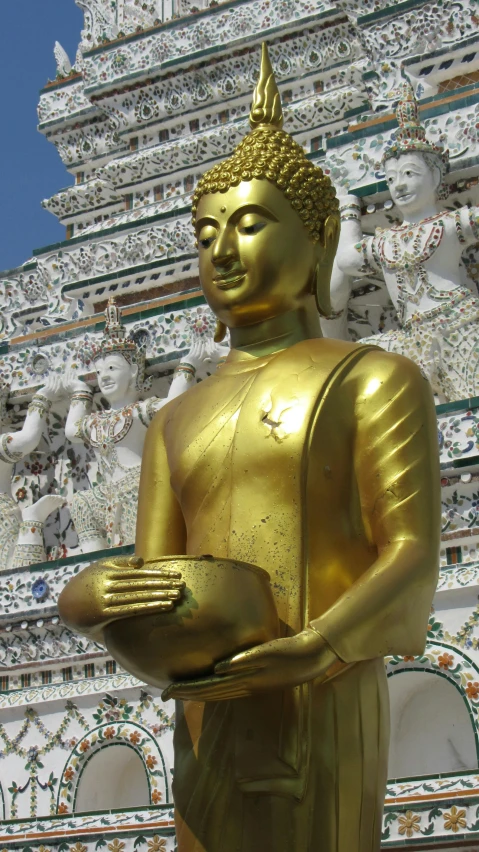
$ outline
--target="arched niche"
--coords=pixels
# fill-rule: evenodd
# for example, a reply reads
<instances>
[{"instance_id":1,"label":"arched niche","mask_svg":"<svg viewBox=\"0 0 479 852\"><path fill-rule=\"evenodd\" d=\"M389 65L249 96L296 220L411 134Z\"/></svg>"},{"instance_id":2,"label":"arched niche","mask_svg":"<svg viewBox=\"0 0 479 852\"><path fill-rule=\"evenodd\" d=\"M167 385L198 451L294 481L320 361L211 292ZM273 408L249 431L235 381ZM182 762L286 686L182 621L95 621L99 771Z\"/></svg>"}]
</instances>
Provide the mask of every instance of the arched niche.
<instances>
[{"instance_id":1,"label":"arched niche","mask_svg":"<svg viewBox=\"0 0 479 852\"><path fill-rule=\"evenodd\" d=\"M388 678L391 706L391 735L388 774L390 779L452 772L477 768L479 763L474 725L468 707L458 687L445 676L434 672L401 670Z\"/></svg>"},{"instance_id":2,"label":"arched niche","mask_svg":"<svg viewBox=\"0 0 479 852\"><path fill-rule=\"evenodd\" d=\"M117 808L144 807L150 805L150 795L148 777L144 763L135 750L126 744L114 743L95 752L85 765L78 783L73 809L75 813L97 810L106 810Z\"/></svg>"}]
</instances>

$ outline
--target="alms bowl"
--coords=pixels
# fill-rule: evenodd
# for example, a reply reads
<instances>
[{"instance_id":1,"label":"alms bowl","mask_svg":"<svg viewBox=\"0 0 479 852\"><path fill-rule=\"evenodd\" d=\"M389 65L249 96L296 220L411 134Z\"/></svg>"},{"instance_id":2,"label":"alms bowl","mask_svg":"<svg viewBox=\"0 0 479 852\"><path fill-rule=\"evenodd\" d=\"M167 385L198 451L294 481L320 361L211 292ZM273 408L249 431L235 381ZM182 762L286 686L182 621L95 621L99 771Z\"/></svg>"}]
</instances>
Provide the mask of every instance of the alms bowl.
<instances>
[{"instance_id":1,"label":"alms bowl","mask_svg":"<svg viewBox=\"0 0 479 852\"><path fill-rule=\"evenodd\" d=\"M169 556L154 561L158 566L181 572L185 587L182 598L172 611L155 614L139 615L113 622L103 630L108 650L123 668L144 682L162 688L175 681L197 678L211 674L216 663L238 652L279 637L279 622L268 573L259 567L235 560L209 557Z\"/></svg>"}]
</instances>

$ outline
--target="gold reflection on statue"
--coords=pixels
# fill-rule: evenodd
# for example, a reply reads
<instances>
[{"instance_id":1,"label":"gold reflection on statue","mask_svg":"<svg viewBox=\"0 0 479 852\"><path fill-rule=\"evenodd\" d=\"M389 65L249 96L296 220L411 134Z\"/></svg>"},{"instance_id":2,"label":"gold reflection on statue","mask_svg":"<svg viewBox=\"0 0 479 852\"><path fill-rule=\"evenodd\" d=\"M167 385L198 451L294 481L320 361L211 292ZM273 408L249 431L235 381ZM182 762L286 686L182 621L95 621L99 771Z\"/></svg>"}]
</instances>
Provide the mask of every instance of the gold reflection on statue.
<instances>
[{"instance_id":1,"label":"gold reflection on statue","mask_svg":"<svg viewBox=\"0 0 479 852\"><path fill-rule=\"evenodd\" d=\"M194 196L193 215L199 247L200 275L205 298L231 337L231 353L215 374L163 408L149 428L143 457L135 560L108 559L91 566L70 582L60 600L63 617L71 626L107 644L124 665L147 682L158 682L158 656L169 652L162 620L179 610L196 582L170 554L240 562L263 567L270 575L280 635L219 662L209 675L170 684L165 696L177 698L174 789L178 852L375 852L379 849L387 763L389 709L383 657L390 654L415 655L423 651L430 606L437 578L439 534L439 472L435 418L430 388L411 361L376 349L321 338L318 309L327 314L329 281L339 233L337 203L330 182L283 130L279 96L265 47L251 121L253 129L230 157L203 176ZM197 605L208 621L226 610L240 623L254 621L256 591L244 603L215 583L209 583L210 605ZM193 642L190 653L191 673L197 672ZM223 638L218 630L218 661Z\"/></svg>"}]
</instances>

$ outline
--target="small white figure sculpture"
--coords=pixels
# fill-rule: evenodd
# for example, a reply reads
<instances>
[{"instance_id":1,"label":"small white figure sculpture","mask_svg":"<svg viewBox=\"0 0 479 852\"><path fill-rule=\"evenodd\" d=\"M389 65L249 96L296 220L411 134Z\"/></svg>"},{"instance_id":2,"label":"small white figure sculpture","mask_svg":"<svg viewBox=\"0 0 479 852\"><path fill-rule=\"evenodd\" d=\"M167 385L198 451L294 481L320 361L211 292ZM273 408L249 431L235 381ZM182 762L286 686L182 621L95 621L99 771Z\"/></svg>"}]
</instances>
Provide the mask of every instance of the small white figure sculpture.
<instances>
[{"instance_id":1,"label":"small white figure sculpture","mask_svg":"<svg viewBox=\"0 0 479 852\"><path fill-rule=\"evenodd\" d=\"M73 497L70 510L82 551L91 552L109 547L133 543L135 538L138 493L142 453L147 428L155 413L170 400L187 390L195 379L197 367L209 357L214 361L214 354L204 341L198 340L176 369L167 399L154 397L140 401L139 394L149 386L145 376L145 353L133 340L126 337L120 311L112 298L106 309L106 326L103 341L90 354L96 368L100 391L110 404L110 409L91 413L93 390L70 371L64 381L64 388L71 396L71 404L65 427L65 436L75 443L83 442L93 447L98 461L99 482L90 489L76 492Z\"/></svg>"},{"instance_id":2,"label":"small white figure sculpture","mask_svg":"<svg viewBox=\"0 0 479 852\"><path fill-rule=\"evenodd\" d=\"M444 180L448 167L448 152L441 146L429 142L418 120L418 109L411 87L405 84L397 112L399 126L394 143L385 152L382 163L393 200L404 217L402 225L377 230L375 237L362 237L359 200L351 195L341 200L341 235L337 257L338 268L353 277L382 273L399 318L400 328L362 339L360 343L374 343L387 350L408 356L419 365L438 396L446 400L462 399L479 395L479 300L461 283L459 265L464 247L479 242L479 208L463 208L449 212L441 212L440 200L448 197ZM343 294L343 309L348 302Z\"/></svg>"},{"instance_id":3,"label":"small white figure sculpture","mask_svg":"<svg viewBox=\"0 0 479 852\"><path fill-rule=\"evenodd\" d=\"M21 510L11 495L11 481L14 465L36 449L40 441L47 416L53 402L61 397L62 390L60 378L54 375L40 391L35 394L29 406L25 420L20 430L0 433L0 571L44 561L46 557L43 536L44 522L50 514L64 504L63 497L56 495L45 495L34 504ZM9 390L4 384L0 389L0 423L3 427L8 423L7 402Z\"/></svg>"}]
</instances>

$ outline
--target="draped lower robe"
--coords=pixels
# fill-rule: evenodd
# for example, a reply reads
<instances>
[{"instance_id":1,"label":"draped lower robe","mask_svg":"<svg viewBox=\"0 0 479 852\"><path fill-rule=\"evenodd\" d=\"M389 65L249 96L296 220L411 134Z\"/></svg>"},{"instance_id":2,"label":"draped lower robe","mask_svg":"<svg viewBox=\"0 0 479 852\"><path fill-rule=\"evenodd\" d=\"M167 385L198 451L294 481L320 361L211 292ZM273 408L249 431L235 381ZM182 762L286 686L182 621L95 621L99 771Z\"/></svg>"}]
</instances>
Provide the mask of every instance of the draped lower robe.
<instances>
[{"instance_id":1,"label":"draped lower robe","mask_svg":"<svg viewBox=\"0 0 479 852\"><path fill-rule=\"evenodd\" d=\"M174 791L179 852L368 852L378 851L386 777L389 711L383 657L389 653L418 654L424 646L427 620L437 577L440 509L436 428L430 388L409 360L342 341L308 340L266 358L256 358L234 350L217 373L168 405L156 417L147 434L141 477L136 552L147 561L164 554L210 554L254 563L269 571L283 635L292 635L312 622L341 660L326 683L314 683L228 702L177 702Z\"/></svg>"}]
</instances>

